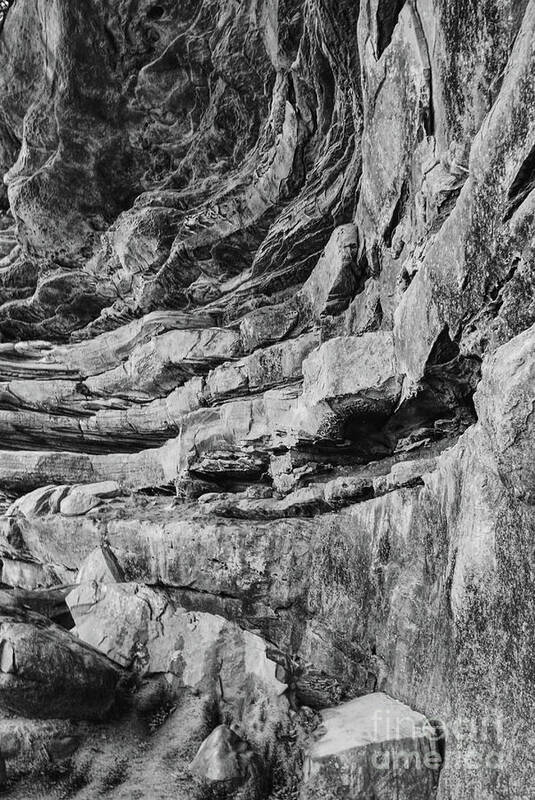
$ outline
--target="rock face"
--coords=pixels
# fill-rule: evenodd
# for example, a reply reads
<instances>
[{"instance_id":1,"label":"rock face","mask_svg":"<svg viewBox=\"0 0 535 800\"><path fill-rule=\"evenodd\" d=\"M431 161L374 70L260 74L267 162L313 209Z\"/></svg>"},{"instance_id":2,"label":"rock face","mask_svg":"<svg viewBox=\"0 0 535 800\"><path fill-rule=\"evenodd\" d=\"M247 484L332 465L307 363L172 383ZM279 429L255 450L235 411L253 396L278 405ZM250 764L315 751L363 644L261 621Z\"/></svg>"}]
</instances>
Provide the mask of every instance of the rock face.
<instances>
[{"instance_id":1,"label":"rock face","mask_svg":"<svg viewBox=\"0 0 535 800\"><path fill-rule=\"evenodd\" d=\"M232 780L245 798L243 759L263 769L251 790L260 796L435 797L439 800L525 798L531 790L535 723L533 582L535 398L535 0L490 0L471 4L441 0L300 0L88 1L0 0L0 405L0 566L1 570L0 749L6 758L8 783L44 750L50 754L76 751L66 727L118 712L106 731L109 761L147 721L173 738L190 711L203 741L202 780ZM406 740L423 754L425 719L440 733L441 770L381 771L369 765L374 753L396 753L400 740L388 726L374 738L364 723L381 706L416 723ZM124 793L155 785L153 769L134 747ZM78 800L101 793L102 785L88 775ZM164 800L183 796L175 779L157 789ZM184 774L184 797L192 800L198 779ZM31 800L50 790L37 785L18 789ZM123 798L116 772L104 788Z\"/></svg>"}]
</instances>

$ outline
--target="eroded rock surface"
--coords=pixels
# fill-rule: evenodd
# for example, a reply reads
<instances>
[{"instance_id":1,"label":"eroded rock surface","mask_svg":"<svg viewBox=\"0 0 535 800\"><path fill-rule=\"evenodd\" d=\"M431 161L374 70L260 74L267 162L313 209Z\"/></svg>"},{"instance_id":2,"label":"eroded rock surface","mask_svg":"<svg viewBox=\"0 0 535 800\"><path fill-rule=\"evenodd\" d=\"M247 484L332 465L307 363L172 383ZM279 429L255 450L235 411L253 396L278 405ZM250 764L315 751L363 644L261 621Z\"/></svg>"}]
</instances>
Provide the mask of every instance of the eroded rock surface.
<instances>
[{"instance_id":1,"label":"eroded rock surface","mask_svg":"<svg viewBox=\"0 0 535 800\"><path fill-rule=\"evenodd\" d=\"M3 621L0 741L13 800L34 800L44 793L42 752L65 796L201 800L212 782L230 782L225 791L262 797L365 796L451 800L525 798L532 787L535 625L533 602L535 335L534 271L535 0L494 2L302 0L87 1L8 0L0 5L0 330L0 545ZM368 736L352 713L384 702L440 732L441 769L398 773L370 769ZM325 766L320 743L343 741L348 748L331 747ZM201 773L189 768L203 740ZM107 723L78 721L104 717L113 706L118 716ZM391 730L375 743L385 753Z\"/></svg>"}]
</instances>

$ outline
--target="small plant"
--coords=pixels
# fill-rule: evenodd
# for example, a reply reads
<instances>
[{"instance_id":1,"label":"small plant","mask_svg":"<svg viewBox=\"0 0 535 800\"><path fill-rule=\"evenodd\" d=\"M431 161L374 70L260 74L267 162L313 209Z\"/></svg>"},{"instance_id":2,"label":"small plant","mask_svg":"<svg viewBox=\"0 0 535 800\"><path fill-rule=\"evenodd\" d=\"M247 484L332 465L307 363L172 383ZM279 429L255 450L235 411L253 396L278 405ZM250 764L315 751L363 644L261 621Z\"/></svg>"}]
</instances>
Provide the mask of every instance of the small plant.
<instances>
[{"instance_id":1,"label":"small plant","mask_svg":"<svg viewBox=\"0 0 535 800\"><path fill-rule=\"evenodd\" d=\"M202 741L196 736L192 736L192 737L178 745L171 748L164 753L163 758L168 764L173 765L181 761L189 762L193 759L197 752Z\"/></svg>"},{"instance_id":2,"label":"small plant","mask_svg":"<svg viewBox=\"0 0 535 800\"><path fill-rule=\"evenodd\" d=\"M128 759L122 758L112 765L108 771L103 777L100 782L100 793L104 794L109 791L118 786L125 781L128 774Z\"/></svg>"},{"instance_id":3,"label":"small plant","mask_svg":"<svg viewBox=\"0 0 535 800\"><path fill-rule=\"evenodd\" d=\"M151 734L154 734L165 722L176 709L176 705L166 700L153 714L148 723L148 727Z\"/></svg>"},{"instance_id":4,"label":"small plant","mask_svg":"<svg viewBox=\"0 0 535 800\"><path fill-rule=\"evenodd\" d=\"M259 800L259 791L257 787L253 781L249 781L234 794L233 800ZM260 796L264 796L263 794Z\"/></svg>"},{"instance_id":5,"label":"small plant","mask_svg":"<svg viewBox=\"0 0 535 800\"><path fill-rule=\"evenodd\" d=\"M68 763L68 773L58 788L58 800L69 800L90 783L91 778L92 757L88 755L77 761L71 759Z\"/></svg>"},{"instance_id":6,"label":"small plant","mask_svg":"<svg viewBox=\"0 0 535 800\"><path fill-rule=\"evenodd\" d=\"M232 789L225 781L209 781L199 778L193 778L194 782L194 791L192 800L231 800L234 796Z\"/></svg>"}]
</instances>

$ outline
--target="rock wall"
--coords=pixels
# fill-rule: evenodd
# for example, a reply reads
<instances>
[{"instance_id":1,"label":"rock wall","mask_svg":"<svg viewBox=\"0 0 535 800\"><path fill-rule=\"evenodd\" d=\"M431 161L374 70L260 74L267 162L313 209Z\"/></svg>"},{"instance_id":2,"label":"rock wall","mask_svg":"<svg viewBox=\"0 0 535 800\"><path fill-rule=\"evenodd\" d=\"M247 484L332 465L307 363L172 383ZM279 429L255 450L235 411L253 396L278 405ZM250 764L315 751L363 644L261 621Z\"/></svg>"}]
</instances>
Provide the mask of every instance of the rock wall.
<instances>
[{"instance_id":1,"label":"rock wall","mask_svg":"<svg viewBox=\"0 0 535 800\"><path fill-rule=\"evenodd\" d=\"M354 770L370 770L371 751L329 761L320 790L308 785L302 754L323 752L318 713L335 728L362 695L388 696L407 705L437 733L441 770L408 779L406 800L435 794L441 800L530 798L535 721L535 609L533 602L535 335L534 266L535 160L535 0L366 0L190 0L86 0L14 0L0 26L0 289L0 538L3 596L0 600L0 741L13 797L34 797L23 775L35 761L25 718L39 718L32 741L48 741L48 757L85 778L65 788L81 800L104 786L114 796L209 796L211 775L224 775L225 792L262 797L392 797L396 780L357 782ZM89 746L105 725L109 759L128 751L129 765L111 777ZM190 743L215 730L195 761L206 773L178 775L176 765L192 758L176 727L181 718ZM175 745L174 761L164 754L157 789L148 759L138 757L139 742L159 759L167 737ZM49 646L54 650L53 676L43 673L39 659ZM67 718L74 727L73 747L61 747ZM151 712L150 738L141 724Z\"/></svg>"}]
</instances>

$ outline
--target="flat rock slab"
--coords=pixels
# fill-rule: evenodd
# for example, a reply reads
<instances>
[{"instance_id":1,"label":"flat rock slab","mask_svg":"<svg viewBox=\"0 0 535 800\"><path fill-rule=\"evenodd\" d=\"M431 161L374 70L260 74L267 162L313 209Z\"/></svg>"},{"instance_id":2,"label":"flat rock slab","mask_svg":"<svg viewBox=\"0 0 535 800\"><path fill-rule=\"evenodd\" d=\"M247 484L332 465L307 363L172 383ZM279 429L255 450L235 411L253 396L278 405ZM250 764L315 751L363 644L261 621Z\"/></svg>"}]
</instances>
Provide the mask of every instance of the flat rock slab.
<instances>
[{"instance_id":1,"label":"flat rock slab","mask_svg":"<svg viewBox=\"0 0 535 800\"><path fill-rule=\"evenodd\" d=\"M342 798L349 800L426 800L434 797L441 760L435 745L434 729L423 715L382 693L373 693L321 712L325 732L311 747L305 759L301 800L326 800Z\"/></svg>"}]
</instances>

